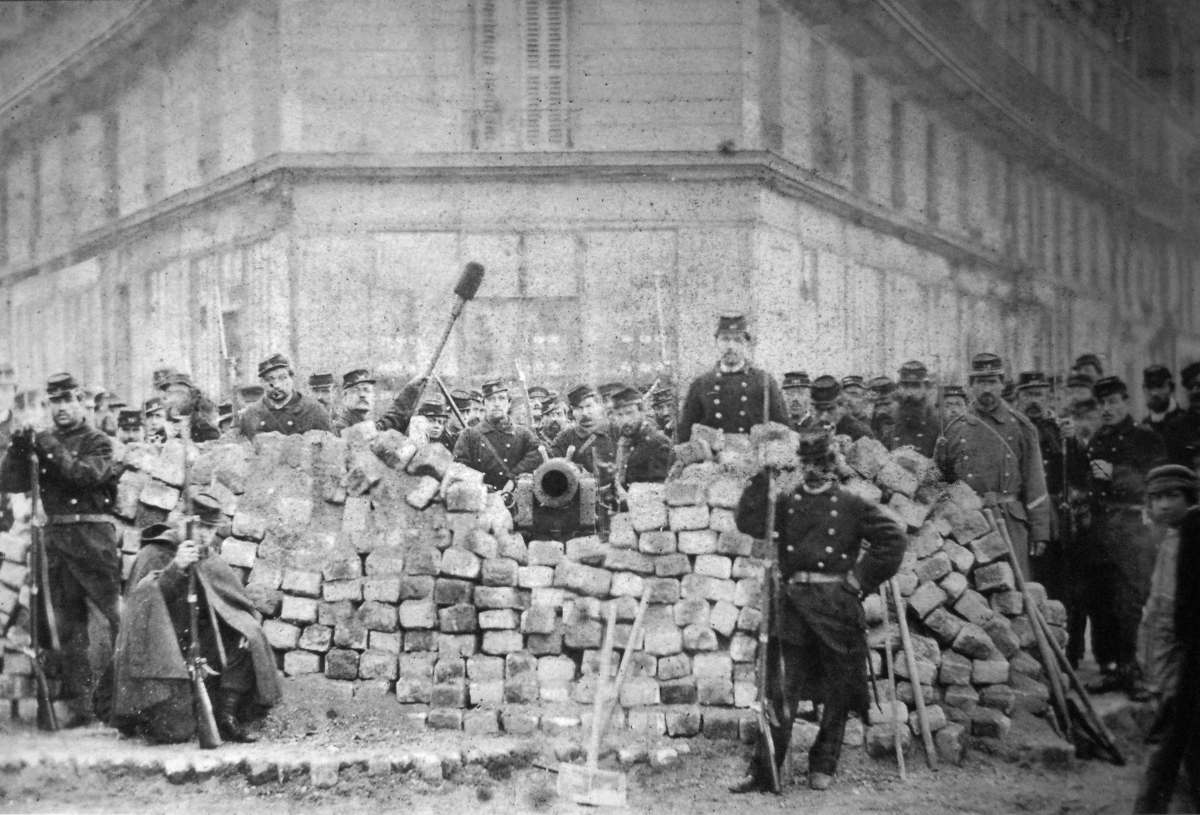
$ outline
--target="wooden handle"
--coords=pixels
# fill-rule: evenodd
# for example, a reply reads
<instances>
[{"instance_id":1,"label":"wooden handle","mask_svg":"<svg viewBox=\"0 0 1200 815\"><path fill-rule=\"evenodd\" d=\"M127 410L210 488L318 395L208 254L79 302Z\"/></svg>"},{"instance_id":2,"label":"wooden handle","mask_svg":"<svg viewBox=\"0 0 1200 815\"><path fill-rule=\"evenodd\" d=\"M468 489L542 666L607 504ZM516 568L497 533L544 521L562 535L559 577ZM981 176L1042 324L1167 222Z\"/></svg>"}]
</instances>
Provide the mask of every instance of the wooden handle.
<instances>
[{"instance_id":1,"label":"wooden handle","mask_svg":"<svg viewBox=\"0 0 1200 815\"><path fill-rule=\"evenodd\" d=\"M587 766L591 769L597 769L600 743L603 728L602 720L605 709L606 694L610 691L608 684L615 628L616 612L615 603L609 600L606 611L606 628L600 655L599 671L595 691L593 709L593 726L587 754Z\"/></svg>"},{"instance_id":2,"label":"wooden handle","mask_svg":"<svg viewBox=\"0 0 1200 815\"><path fill-rule=\"evenodd\" d=\"M883 622L886 635L884 643L886 666L888 674L890 700L889 705L894 737L894 746L901 780L906 780L906 766L903 751L900 723L896 721L895 713L896 693L896 687L893 656L890 641L890 630L889 615L887 609L886 585L879 588L882 605Z\"/></svg>"},{"instance_id":3,"label":"wooden handle","mask_svg":"<svg viewBox=\"0 0 1200 815\"><path fill-rule=\"evenodd\" d=\"M910 681L914 688L914 699L922 741L925 748L927 762L931 770L937 770L937 757L924 703L922 688L904 609L901 604L901 596L895 576L888 581L896 604L897 618L907 665L910 673Z\"/></svg>"}]
</instances>

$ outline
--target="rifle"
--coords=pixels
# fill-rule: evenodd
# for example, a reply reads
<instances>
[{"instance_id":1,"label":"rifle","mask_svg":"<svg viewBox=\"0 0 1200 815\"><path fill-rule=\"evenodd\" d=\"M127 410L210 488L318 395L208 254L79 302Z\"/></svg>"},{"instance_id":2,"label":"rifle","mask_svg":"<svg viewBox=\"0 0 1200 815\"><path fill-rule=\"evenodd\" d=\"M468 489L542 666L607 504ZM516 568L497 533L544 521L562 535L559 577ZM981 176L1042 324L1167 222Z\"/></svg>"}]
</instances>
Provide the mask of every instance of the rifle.
<instances>
[{"instance_id":1,"label":"rifle","mask_svg":"<svg viewBox=\"0 0 1200 815\"><path fill-rule=\"evenodd\" d=\"M773 602L773 567L770 561L764 564L760 623L758 634L758 648L756 660L757 697L753 707L758 727L758 742L761 761L766 764L771 791L777 794L781 793L781 782L771 725L766 708L771 704L767 682L769 631L771 622L771 609Z\"/></svg>"},{"instance_id":2,"label":"rifle","mask_svg":"<svg viewBox=\"0 0 1200 815\"><path fill-rule=\"evenodd\" d=\"M534 430L535 424L533 410L526 379L524 372L519 362L515 366L519 382L521 386L524 399L526 416L530 430Z\"/></svg>"},{"instance_id":3,"label":"rifle","mask_svg":"<svg viewBox=\"0 0 1200 815\"><path fill-rule=\"evenodd\" d=\"M197 734L201 749L214 749L222 744L212 704L205 682L207 677L216 673L207 663L201 653L199 634L199 581L197 572L198 564L192 564L188 570L188 582L187 601L189 609L189 631L190 639L187 658L187 666L193 693L194 710L197 722ZM185 449L185 472L183 488L186 511L185 530L185 540L193 540L194 529L192 499L190 492L190 471L187 466ZM213 633L219 642L220 632L214 627Z\"/></svg>"},{"instance_id":4,"label":"rifle","mask_svg":"<svg viewBox=\"0 0 1200 815\"><path fill-rule=\"evenodd\" d=\"M30 450L29 459L31 472L30 479L30 492L33 516L31 522L31 545L29 553L30 597L29 605L31 644L27 652L32 664L35 679L37 700L36 719L38 729L52 732L60 730L43 665L44 651L41 645L41 631L43 614L53 652L61 649L54 612L50 604L49 581L43 534L46 519L41 500L40 481L40 463L36 450Z\"/></svg>"}]
</instances>

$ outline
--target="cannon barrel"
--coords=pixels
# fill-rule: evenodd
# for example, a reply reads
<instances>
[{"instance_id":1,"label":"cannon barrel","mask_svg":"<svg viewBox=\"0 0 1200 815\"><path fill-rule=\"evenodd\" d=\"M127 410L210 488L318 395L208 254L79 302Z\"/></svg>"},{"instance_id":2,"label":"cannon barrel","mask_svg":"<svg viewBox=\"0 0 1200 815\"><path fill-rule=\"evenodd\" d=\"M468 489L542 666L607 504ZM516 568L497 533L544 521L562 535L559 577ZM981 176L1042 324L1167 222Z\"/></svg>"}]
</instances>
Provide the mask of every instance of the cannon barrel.
<instances>
[{"instance_id":1,"label":"cannon barrel","mask_svg":"<svg viewBox=\"0 0 1200 815\"><path fill-rule=\"evenodd\" d=\"M532 474L532 483L534 496L540 505L547 508L560 508L568 505L578 494L581 471L575 464L568 459L559 457L550 459L542 463Z\"/></svg>"}]
</instances>

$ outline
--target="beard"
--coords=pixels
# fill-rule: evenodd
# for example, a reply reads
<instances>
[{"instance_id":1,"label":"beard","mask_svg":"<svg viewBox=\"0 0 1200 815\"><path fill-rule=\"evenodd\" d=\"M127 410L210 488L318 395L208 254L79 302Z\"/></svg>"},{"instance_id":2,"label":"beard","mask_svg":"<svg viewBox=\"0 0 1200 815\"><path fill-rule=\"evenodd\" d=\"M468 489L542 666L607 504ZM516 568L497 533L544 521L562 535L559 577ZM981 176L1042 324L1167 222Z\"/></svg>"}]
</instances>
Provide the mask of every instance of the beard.
<instances>
[{"instance_id":1,"label":"beard","mask_svg":"<svg viewBox=\"0 0 1200 815\"><path fill-rule=\"evenodd\" d=\"M562 430L562 424L557 420L548 420L543 422L542 430L544 434L552 438L557 436Z\"/></svg>"},{"instance_id":2,"label":"beard","mask_svg":"<svg viewBox=\"0 0 1200 815\"><path fill-rule=\"evenodd\" d=\"M1170 405L1170 396L1156 396L1158 395L1147 398L1147 406L1151 412L1158 413L1165 413L1168 409Z\"/></svg>"}]
</instances>

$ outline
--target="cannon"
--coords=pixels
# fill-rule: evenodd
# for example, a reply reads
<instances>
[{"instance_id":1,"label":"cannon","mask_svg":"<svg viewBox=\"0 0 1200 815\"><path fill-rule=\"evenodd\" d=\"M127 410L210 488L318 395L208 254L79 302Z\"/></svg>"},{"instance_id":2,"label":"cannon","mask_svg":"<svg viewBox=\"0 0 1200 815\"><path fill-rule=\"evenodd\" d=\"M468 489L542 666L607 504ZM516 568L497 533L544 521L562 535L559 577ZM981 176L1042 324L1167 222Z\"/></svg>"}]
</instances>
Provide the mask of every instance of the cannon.
<instances>
[{"instance_id":1,"label":"cannon","mask_svg":"<svg viewBox=\"0 0 1200 815\"><path fill-rule=\"evenodd\" d=\"M548 458L531 474L518 479L515 491L516 514L515 523L520 528L529 530L536 539L563 540L594 532L597 519L597 489L595 477L566 458Z\"/></svg>"}]
</instances>

